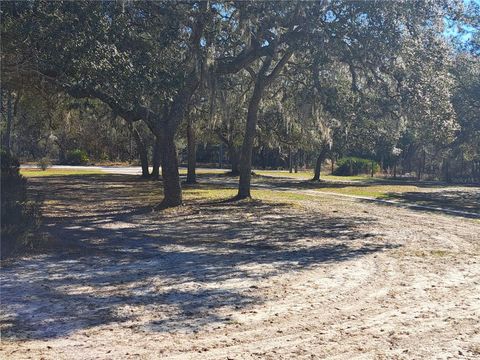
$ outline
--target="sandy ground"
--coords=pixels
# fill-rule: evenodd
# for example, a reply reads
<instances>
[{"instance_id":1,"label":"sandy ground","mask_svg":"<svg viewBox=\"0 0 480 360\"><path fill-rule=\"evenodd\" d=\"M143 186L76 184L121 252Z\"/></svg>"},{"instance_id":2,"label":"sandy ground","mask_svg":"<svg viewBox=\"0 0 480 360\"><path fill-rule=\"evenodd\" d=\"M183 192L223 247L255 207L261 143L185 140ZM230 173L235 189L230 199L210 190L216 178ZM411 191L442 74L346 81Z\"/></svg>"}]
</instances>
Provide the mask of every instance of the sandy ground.
<instances>
[{"instance_id":1,"label":"sandy ground","mask_svg":"<svg viewBox=\"0 0 480 360\"><path fill-rule=\"evenodd\" d=\"M480 220L319 195L295 204L274 205L258 202L188 205L180 209L153 214L141 201L153 183L111 175L100 177L54 178L31 179L33 190L43 192L46 199L44 230L60 250L18 259L6 265L1 272L1 321L2 333L0 359L160 359L480 359Z\"/></svg>"}]
</instances>

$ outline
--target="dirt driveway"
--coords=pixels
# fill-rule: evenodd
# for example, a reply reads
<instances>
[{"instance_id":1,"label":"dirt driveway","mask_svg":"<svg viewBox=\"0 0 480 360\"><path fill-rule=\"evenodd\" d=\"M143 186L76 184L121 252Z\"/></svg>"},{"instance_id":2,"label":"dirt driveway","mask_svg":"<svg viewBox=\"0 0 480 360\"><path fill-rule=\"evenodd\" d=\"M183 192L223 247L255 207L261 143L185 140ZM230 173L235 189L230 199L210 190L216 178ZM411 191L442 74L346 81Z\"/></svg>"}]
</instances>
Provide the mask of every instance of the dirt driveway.
<instances>
[{"instance_id":1,"label":"dirt driveway","mask_svg":"<svg viewBox=\"0 0 480 360\"><path fill-rule=\"evenodd\" d=\"M44 232L62 249L15 260L1 270L1 317L2 335L0 355L1 359L157 359L162 358L187 359L479 359L480 353L480 221L473 219L319 195L275 205L269 202L213 203L191 204L178 209L153 214L147 205L157 185L121 175L31 179L32 189L45 195Z\"/></svg>"}]
</instances>

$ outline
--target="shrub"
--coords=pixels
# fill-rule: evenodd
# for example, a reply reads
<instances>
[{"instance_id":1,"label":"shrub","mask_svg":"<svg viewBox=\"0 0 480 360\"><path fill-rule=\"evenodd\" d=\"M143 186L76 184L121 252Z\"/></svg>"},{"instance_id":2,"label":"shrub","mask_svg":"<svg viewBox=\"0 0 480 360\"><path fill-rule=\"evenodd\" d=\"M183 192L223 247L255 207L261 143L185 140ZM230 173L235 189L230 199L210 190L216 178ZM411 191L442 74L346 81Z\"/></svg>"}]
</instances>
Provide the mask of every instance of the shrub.
<instances>
[{"instance_id":1,"label":"shrub","mask_svg":"<svg viewBox=\"0 0 480 360\"><path fill-rule=\"evenodd\" d=\"M41 159L40 159L38 163L38 167L42 170L44 171L52 165L50 159L46 157L45 157Z\"/></svg>"},{"instance_id":2,"label":"shrub","mask_svg":"<svg viewBox=\"0 0 480 360\"><path fill-rule=\"evenodd\" d=\"M88 163L89 159L87 153L83 150L79 149L75 149L75 150L68 151L66 155L66 163L70 165L84 165Z\"/></svg>"},{"instance_id":3,"label":"shrub","mask_svg":"<svg viewBox=\"0 0 480 360\"><path fill-rule=\"evenodd\" d=\"M362 174L370 174L372 171L372 164L374 173L379 171L379 164L371 160L355 157L345 157L347 158L342 158L337 161L338 168L334 171L334 175L345 176L350 176Z\"/></svg>"},{"instance_id":4,"label":"shrub","mask_svg":"<svg viewBox=\"0 0 480 360\"><path fill-rule=\"evenodd\" d=\"M17 249L33 245L33 235L39 226L40 212L40 207L38 202L28 201L27 196L27 180L19 172L19 161L3 149L0 153L1 171L1 228L0 232L1 244L1 257L5 258Z\"/></svg>"}]
</instances>

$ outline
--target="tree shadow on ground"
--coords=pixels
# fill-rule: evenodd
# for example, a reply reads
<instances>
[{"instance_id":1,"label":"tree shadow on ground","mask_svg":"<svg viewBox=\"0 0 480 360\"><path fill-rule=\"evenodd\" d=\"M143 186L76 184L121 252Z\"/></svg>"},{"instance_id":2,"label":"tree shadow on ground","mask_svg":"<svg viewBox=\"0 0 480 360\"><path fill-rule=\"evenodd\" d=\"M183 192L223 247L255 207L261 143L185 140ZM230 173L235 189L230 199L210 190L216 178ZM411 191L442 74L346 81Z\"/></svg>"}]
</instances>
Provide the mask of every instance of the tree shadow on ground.
<instances>
[{"instance_id":1,"label":"tree shadow on ground","mask_svg":"<svg viewBox=\"0 0 480 360\"><path fill-rule=\"evenodd\" d=\"M480 217L480 187L469 184L452 188L452 184L427 182L411 182L387 180L377 181L366 181L346 182L324 181L318 182L281 178L270 177L266 182L262 182L254 185L256 189L269 189L281 191L306 190L318 190L358 188L363 188L367 189L378 185L411 185L423 189L418 191L413 191L403 192L401 187L398 192L387 192L378 198L381 200L392 200L398 203L378 202L376 198L369 199L359 199L360 202L373 202L380 205L396 206L401 205L414 210L427 211L450 214L456 216L471 218L476 218ZM347 192L340 195L354 195ZM389 187L385 187L384 191L388 191ZM426 206L430 207L431 209L424 208Z\"/></svg>"},{"instance_id":2,"label":"tree shadow on ground","mask_svg":"<svg viewBox=\"0 0 480 360\"><path fill-rule=\"evenodd\" d=\"M439 213L443 210L453 210L463 212L468 212L466 214L452 212L451 214L457 214L458 216L480 218L480 189L476 191L452 191L446 190L430 192L415 192L393 193L387 194L388 199L394 200L402 204L415 204L421 206L426 206L434 208L438 208ZM421 209L419 206L417 209Z\"/></svg>"},{"instance_id":3,"label":"tree shadow on ground","mask_svg":"<svg viewBox=\"0 0 480 360\"><path fill-rule=\"evenodd\" d=\"M32 182L32 190L43 193L47 201L43 230L65 244L65 252L55 252L16 260L2 269L2 315L0 323L4 339L15 338L45 339L61 337L97 326L128 326L156 332L195 331L203 327L227 323L232 320L226 314L264 303L267 298L256 288L262 279L350 260L395 247L397 244L386 244L364 229L373 219L356 215L346 218L292 209L290 204L276 204L257 202L221 203L205 203L153 214L143 203L159 186L146 182L140 186L135 178L113 175L100 177L92 176L42 179Z\"/></svg>"}]
</instances>

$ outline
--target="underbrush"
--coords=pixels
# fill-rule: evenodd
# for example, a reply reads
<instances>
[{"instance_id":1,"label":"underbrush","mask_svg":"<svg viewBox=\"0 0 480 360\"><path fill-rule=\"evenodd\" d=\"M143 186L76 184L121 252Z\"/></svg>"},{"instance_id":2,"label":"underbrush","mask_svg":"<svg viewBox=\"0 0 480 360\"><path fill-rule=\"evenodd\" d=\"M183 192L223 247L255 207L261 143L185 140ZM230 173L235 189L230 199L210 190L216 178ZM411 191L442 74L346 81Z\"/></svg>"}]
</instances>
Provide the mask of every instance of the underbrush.
<instances>
[{"instance_id":1,"label":"underbrush","mask_svg":"<svg viewBox=\"0 0 480 360\"><path fill-rule=\"evenodd\" d=\"M339 159L337 163L337 168L334 172L334 175L339 176L353 176L363 174L372 174L377 173L380 169L379 164L372 160L355 157L344 157L346 158Z\"/></svg>"},{"instance_id":2,"label":"underbrush","mask_svg":"<svg viewBox=\"0 0 480 360\"><path fill-rule=\"evenodd\" d=\"M28 199L27 194L27 179L20 174L18 160L6 152L2 150L0 154L1 169L1 258L3 259L19 251L26 249L32 249L36 244L35 238L40 224L41 212L41 203L39 199L33 201Z\"/></svg>"}]
</instances>

